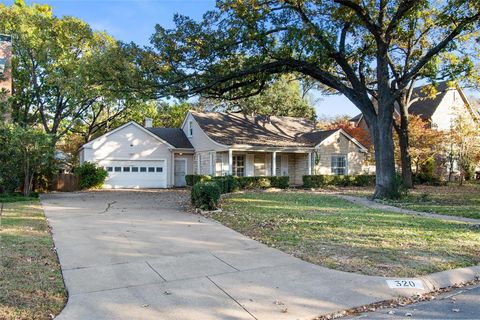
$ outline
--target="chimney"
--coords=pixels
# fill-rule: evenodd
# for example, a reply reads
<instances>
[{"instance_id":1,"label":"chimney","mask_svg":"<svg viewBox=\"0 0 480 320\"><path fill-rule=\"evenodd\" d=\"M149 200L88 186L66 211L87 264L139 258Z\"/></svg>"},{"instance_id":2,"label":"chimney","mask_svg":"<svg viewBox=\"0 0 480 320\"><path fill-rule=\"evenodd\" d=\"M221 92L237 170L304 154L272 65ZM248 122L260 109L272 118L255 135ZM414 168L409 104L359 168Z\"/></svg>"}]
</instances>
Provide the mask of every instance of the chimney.
<instances>
[{"instance_id":1,"label":"chimney","mask_svg":"<svg viewBox=\"0 0 480 320\"><path fill-rule=\"evenodd\" d=\"M144 123L144 127L146 128L150 128L154 125L152 125L153 121L152 118L145 118Z\"/></svg>"},{"instance_id":2,"label":"chimney","mask_svg":"<svg viewBox=\"0 0 480 320\"><path fill-rule=\"evenodd\" d=\"M12 49L11 36L0 34L0 99L4 99L8 98L11 94L12 90L12 74L11 65ZM0 119L7 121L11 118L9 110L5 110L4 115L0 114Z\"/></svg>"}]
</instances>

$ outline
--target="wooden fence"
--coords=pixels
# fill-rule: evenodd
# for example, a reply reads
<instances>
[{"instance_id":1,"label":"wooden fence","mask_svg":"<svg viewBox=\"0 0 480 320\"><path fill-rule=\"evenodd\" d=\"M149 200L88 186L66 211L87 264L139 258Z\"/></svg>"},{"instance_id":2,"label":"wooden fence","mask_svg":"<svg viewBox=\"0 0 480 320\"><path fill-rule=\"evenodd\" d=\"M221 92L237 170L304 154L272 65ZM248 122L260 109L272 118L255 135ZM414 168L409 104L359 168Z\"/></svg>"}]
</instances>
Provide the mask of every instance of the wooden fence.
<instances>
[{"instance_id":1,"label":"wooden fence","mask_svg":"<svg viewBox=\"0 0 480 320\"><path fill-rule=\"evenodd\" d=\"M52 186L52 191L71 192L80 190L79 185L79 178L73 174L69 174L61 173L56 176L53 181Z\"/></svg>"}]
</instances>

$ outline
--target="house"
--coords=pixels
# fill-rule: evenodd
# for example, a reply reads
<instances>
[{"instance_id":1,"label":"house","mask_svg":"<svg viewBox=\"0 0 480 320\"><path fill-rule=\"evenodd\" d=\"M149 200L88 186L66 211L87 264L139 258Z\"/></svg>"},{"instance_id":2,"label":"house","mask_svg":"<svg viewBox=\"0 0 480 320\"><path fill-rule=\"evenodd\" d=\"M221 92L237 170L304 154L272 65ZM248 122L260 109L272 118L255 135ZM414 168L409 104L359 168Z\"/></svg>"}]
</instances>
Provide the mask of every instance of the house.
<instances>
[{"instance_id":1,"label":"house","mask_svg":"<svg viewBox=\"0 0 480 320\"><path fill-rule=\"evenodd\" d=\"M470 115L473 119L478 121L480 117L478 113L474 111L467 99L462 89L457 85L450 85L445 81L436 84L436 93L433 97L428 93L429 85L422 86L414 88L412 94L411 103L408 109L409 114L419 117L430 124L432 128L445 131L450 129L454 121L459 115L466 114ZM360 127L368 131L368 127L362 113L348 120L355 126ZM397 118L401 115L397 106L394 114Z\"/></svg>"},{"instance_id":2,"label":"house","mask_svg":"<svg viewBox=\"0 0 480 320\"><path fill-rule=\"evenodd\" d=\"M129 122L82 146L80 150L80 162L94 162L106 168L109 174L105 184L106 188L162 188L176 186L185 186L185 174L203 174L215 176L229 175L244 176L289 176L291 185L301 185L303 175L314 174L363 174L363 165L367 152L366 148L341 129L323 131L316 129L314 122L301 118L252 116L236 113L203 112L191 111L186 116L181 128L152 128L149 120L143 127L134 122Z\"/></svg>"}]
</instances>

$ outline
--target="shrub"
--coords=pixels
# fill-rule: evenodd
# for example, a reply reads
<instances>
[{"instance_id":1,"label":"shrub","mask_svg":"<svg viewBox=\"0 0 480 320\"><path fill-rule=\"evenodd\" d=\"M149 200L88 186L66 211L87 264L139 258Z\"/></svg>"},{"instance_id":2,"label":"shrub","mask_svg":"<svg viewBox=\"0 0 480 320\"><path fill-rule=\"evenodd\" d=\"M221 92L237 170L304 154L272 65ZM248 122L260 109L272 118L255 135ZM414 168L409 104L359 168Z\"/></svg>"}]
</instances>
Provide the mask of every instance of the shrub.
<instances>
[{"instance_id":1,"label":"shrub","mask_svg":"<svg viewBox=\"0 0 480 320\"><path fill-rule=\"evenodd\" d=\"M237 182L240 189L265 189L273 187L285 189L289 187L289 176L255 176L253 177L236 177Z\"/></svg>"},{"instance_id":2,"label":"shrub","mask_svg":"<svg viewBox=\"0 0 480 320\"><path fill-rule=\"evenodd\" d=\"M194 185L192 189L191 196L191 201L193 206L205 210L212 210L216 209L220 198L221 193L220 186L215 182L199 182Z\"/></svg>"},{"instance_id":3,"label":"shrub","mask_svg":"<svg viewBox=\"0 0 480 320\"><path fill-rule=\"evenodd\" d=\"M271 176L273 177L269 177L271 182L271 186L275 188L286 189L289 187L289 177L287 176Z\"/></svg>"},{"instance_id":4,"label":"shrub","mask_svg":"<svg viewBox=\"0 0 480 320\"><path fill-rule=\"evenodd\" d=\"M248 177L224 176L214 177L199 175L187 175L186 178L187 185L191 186L201 182L211 181L218 184L222 193L228 193L240 190L249 189L266 189L271 187L285 189L289 187L289 176L260 176Z\"/></svg>"},{"instance_id":5,"label":"shrub","mask_svg":"<svg viewBox=\"0 0 480 320\"><path fill-rule=\"evenodd\" d=\"M80 166L75 168L73 173L79 177L79 185L81 189L101 188L104 182L108 175L107 171L100 167L98 167L95 163L85 162Z\"/></svg>"},{"instance_id":6,"label":"shrub","mask_svg":"<svg viewBox=\"0 0 480 320\"><path fill-rule=\"evenodd\" d=\"M211 179L211 177L207 175L199 175L194 174L190 175L186 175L185 178L187 187L188 186L193 186L197 183L199 182L203 182L210 181Z\"/></svg>"},{"instance_id":7,"label":"shrub","mask_svg":"<svg viewBox=\"0 0 480 320\"><path fill-rule=\"evenodd\" d=\"M303 183L305 188L319 188L327 186L339 186L343 187L352 186L369 186L375 184L375 175L355 175L357 176L349 175L304 175L303 178Z\"/></svg>"},{"instance_id":8,"label":"shrub","mask_svg":"<svg viewBox=\"0 0 480 320\"><path fill-rule=\"evenodd\" d=\"M230 175L226 175L228 176L224 176L214 177L213 176L212 181L217 183L219 185L222 194L226 193L230 193L239 190L239 187L237 179L234 176Z\"/></svg>"}]
</instances>

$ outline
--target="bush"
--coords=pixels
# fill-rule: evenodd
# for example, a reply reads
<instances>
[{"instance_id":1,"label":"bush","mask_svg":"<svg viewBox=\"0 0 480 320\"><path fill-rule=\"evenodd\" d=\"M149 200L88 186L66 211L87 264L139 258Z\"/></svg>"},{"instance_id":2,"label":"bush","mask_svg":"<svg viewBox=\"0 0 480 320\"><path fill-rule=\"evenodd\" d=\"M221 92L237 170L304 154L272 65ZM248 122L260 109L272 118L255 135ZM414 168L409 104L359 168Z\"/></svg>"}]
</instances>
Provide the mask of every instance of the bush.
<instances>
[{"instance_id":1,"label":"bush","mask_svg":"<svg viewBox=\"0 0 480 320\"><path fill-rule=\"evenodd\" d=\"M196 183L201 182L211 181L211 177L207 175L197 175L193 174L191 175L185 175L186 185L189 186L193 187Z\"/></svg>"},{"instance_id":2,"label":"bush","mask_svg":"<svg viewBox=\"0 0 480 320\"><path fill-rule=\"evenodd\" d=\"M212 177L203 175L186 175L186 181L187 185L192 186L200 182L212 181L218 184L222 193L228 193L240 190L249 189L257 189L278 188L285 189L289 187L289 176L265 176L243 177L238 177L229 175L227 176Z\"/></svg>"},{"instance_id":3,"label":"bush","mask_svg":"<svg viewBox=\"0 0 480 320\"><path fill-rule=\"evenodd\" d=\"M211 182L199 182L194 185L192 189L191 196L191 201L193 206L205 210L212 210L216 209L220 198L221 193L220 186L215 182L209 181Z\"/></svg>"},{"instance_id":4,"label":"bush","mask_svg":"<svg viewBox=\"0 0 480 320\"><path fill-rule=\"evenodd\" d=\"M265 189L274 187L275 188L279 188L284 189L288 188L289 184L289 176L255 176L253 177L235 177L238 183L239 189Z\"/></svg>"},{"instance_id":5,"label":"bush","mask_svg":"<svg viewBox=\"0 0 480 320\"><path fill-rule=\"evenodd\" d=\"M303 183L305 188L319 188L327 186L338 186L342 187L353 186L370 186L375 184L375 175L355 175L357 176L349 175L304 175L303 178Z\"/></svg>"},{"instance_id":6,"label":"bush","mask_svg":"<svg viewBox=\"0 0 480 320\"><path fill-rule=\"evenodd\" d=\"M287 176L271 176L273 177L269 177L271 182L271 187L283 189L287 189L289 186L289 177Z\"/></svg>"},{"instance_id":7,"label":"bush","mask_svg":"<svg viewBox=\"0 0 480 320\"><path fill-rule=\"evenodd\" d=\"M221 190L222 195L223 194L225 193L229 193L240 190L239 189L239 185L237 180L234 176L230 175L226 176L212 177L212 181L218 184Z\"/></svg>"},{"instance_id":8,"label":"bush","mask_svg":"<svg viewBox=\"0 0 480 320\"><path fill-rule=\"evenodd\" d=\"M84 162L81 166L75 168L73 173L79 177L79 185L81 189L101 188L104 182L108 175L107 171L93 163L88 162Z\"/></svg>"},{"instance_id":9,"label":"bush","mask_svg":"<svg viewBox=\"0 0 480 320\"><path fill-rule=\"evenodd\" d=\"M421 164L419 172L414 174L413 176L413 180L414 184L421 184L432 185L437 186L442 184L441 180L435 175L435 169L436 165L435 161L436 160L431 157L430 157Z\"/></svg>"}]
</instances>

